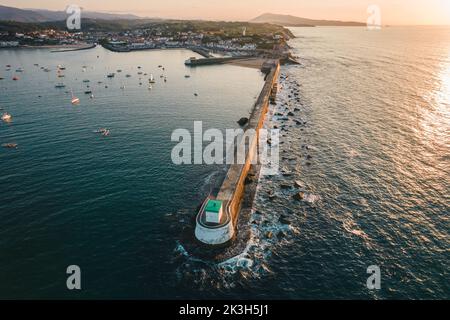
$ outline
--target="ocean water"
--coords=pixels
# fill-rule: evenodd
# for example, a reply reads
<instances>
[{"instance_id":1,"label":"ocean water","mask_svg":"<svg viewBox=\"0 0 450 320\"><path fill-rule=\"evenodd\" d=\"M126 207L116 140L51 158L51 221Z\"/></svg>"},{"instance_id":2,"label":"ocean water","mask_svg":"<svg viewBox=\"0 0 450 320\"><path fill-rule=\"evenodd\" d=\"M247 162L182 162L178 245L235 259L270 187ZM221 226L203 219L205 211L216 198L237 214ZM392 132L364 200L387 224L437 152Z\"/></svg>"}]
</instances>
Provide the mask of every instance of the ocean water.
<instances>
[{"instance_id":1,"label":"ocean water","mask_svg":"<svg viewBox=\"0 0 450 320\"><path fill-rule=\"evenodd\" d=\"M176 289L167 282L175 272L170 263L179 236L171 228L173 223L184 224L189 222L167 220L167 216L180 210L193 213L210 190L210 186L221 180L225 172L223 167L195 165L177 166L171 162L171 151L177 142L170 142L174 129L183 128L193 131L193 121L203 121L203 128L238 128L238 118L248 115L263 84L263 76L258 70L232 66L216 66L190 69L184 66L184 60L196 54L186 50L145 51L128 53L113 53L100 48L92 50L51 54L48 50L1 50L0 85L0 107L14 116L12 123L0 123L0 143L18 143L18 150L0 148L0 221L0 298L168 298L176 295ZM66 267L74 264L80 266L83 274L83 291L80 295L66 290ZM65 78L56 78L56 65L66 66ZM110 128L111 136L105 137L93 132L102 127ZM80 106L72 106L70 88L81 101ZM157 82L150 91L147 83L152 72ZM122 69L114 79L107 79L106 74ZM56 89L54 85L63 81L68 88ZM84 94L88 84L95 98ZM40 66L51 68L51 72L45 73ZM14 75L19 75L20 81L11 81ZM167 83L160 77L161 73L167 77ZM14 72L20 67L24 69L23 73ZM6 72L7 63L13 67ZM148 75L138 75L139 70Z\"/></svg>"},{"instance_id":2,"label":"ocean water","mask_svg":"<svg viewBox=\"0 0 450 320\"><path fill-rule=\"evenodd\" d=\"M388 28L374 32L361 28L294 28L295 39L290 42L294 54L300 58L301 66L283 66L277 104L271 108L266 127L280 129L282 134L280 143L281 169L279 176L261 176L251 221L251 237L241 255L216 266L205 265L181 250L187 265L181 269L187 279L195 282L203 297L282 299L448 299L450 295L449 275L450 249L449 225L450 155L450 27ZM381 272L381 290L367 289L367 267L377 265ZM302 202L293 197L301 191L305 193Z\"/></svg>"},{"instance_id":3,"label":"ocean water","mask_svg":"<svg viewBox=\"0 0 450 320\"><path fill-rule=\"evenodd\" d=\"M210 187L223 177L224 167L172 166L170 159L170 133L175 128L191 128L194 120L204 119L206 126L222 128L235 127L237 118L248 113L262 85L262 75L256 70L227 66L186 69L181 62L193 54L187 51L163 51L115 54L101 50L50 55L45 51L0 51L1 61L26 68L21 80L1 82L0 106L14 114L14 123L0 126L0 142L18 142L19 150L1 150L0 203L0 297L85 298L148 298L361 299L450 298L449 267L450 29L442 27L392 28L374 32L361 28L292 28L296 38L289 42L302 65L282 67L277 104L272 106L265 127L281 129L281 170L279 176L261 176L250 224L250 240L237 244L244 248L241 254L221 263L200 259L191 252L182 231L191 222L197 206ZM68 66L67 79L82 102L79 107L71 107L68 95L53 88L55 75L33 70L33 63ZM136 82L137 65L159 78L158 63L167 67L168 83L156 85L150 93ZM65 288L65 267L70 264L79 264L83 274L83 291L69 293ZM91 81L95 97L92 101L83 95L82 78L106 81L105 74L120 67L125 71L105 89ZM366 288L367 268L375 264L381 268L381 290L370 291ZM91 132L100 127L110 127L112 135L106 139ZM304 191L303 201L295 200L294 194ZM124 74L132 72L133 78L125 79ZM193 73L190 79L183 78L185 73ZM86 73L81 72L82 65L88 65Z\"/></svg>"}]
</instances>

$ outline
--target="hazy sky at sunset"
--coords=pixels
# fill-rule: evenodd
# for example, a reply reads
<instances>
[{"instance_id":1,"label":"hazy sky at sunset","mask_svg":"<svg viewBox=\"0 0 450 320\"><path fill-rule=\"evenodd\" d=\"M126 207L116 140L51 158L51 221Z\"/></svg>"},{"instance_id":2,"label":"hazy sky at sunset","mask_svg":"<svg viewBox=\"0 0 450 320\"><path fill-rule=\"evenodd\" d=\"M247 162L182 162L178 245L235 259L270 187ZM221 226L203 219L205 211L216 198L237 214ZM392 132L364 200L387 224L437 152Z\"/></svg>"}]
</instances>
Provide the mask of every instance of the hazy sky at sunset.
<instances>
[{"instance_id":1,"label":"hazy sky at sunset","mask_svg":"<svg viewBox=\"0 0 450 320\"><path fill-rule=\"evenodd\" d=\"M367 15L366 10L369 4L377 4L381 8L383 24L427 24L450 25L450 0L74 0L70 1L62 0L0 0L2 5L24 8L38 8L56 10L62 10L69 4L77 4L88 10L112 12L134 13L142 16L171 18L225 20L248 20L266 12L288 14L310 18L367 21Z\"/></svg>"}]
</instances>

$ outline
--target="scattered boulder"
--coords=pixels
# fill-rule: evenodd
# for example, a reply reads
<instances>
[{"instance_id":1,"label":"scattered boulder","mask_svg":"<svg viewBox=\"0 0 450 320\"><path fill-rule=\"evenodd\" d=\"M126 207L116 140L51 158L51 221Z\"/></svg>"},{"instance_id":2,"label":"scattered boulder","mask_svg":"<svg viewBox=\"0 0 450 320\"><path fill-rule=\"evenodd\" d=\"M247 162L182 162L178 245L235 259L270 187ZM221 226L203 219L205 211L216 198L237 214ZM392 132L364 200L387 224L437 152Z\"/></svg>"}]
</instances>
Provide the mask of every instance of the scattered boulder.
<instances>
[{"instance_id":1,"label":"scattered boulder","mask_svg":"<svg viewBox=\"0 0 450 320\"><path fill-rule=\"evenodd\" d=\"M286 235L283 231L279 231L277 235L278 238L281 239L285 238L286 236Z\"/></svg>"},{"instance_id":2,"label":"scattered boulder","mask_svg":"<svg viewBox=\"0 0 450 320\"><path fill-rule=\"evenodd\" d=\"M281 217L280 215L279 222L286 225L290 225L291 223L288 219L287 217L282 215Z\"/></svg>"},{"instance_id":3,"label":"scattered boulder","mask_svg":"<svg viewBox=\"0 0 450 320\"><path fill-rule=\"evenodd\" d=\"M280 183L280 188L283 189L290 189L291 187L292 186L286 183L282 183L281 185Z\"/></svg>"},{"instance_id":4,"label":"scattered boulder","mask_svg":"<svg viewBox=\"0 0 450 320\"><path fill-rule=\"evenodd\" d=\"M303 192L298 192L300 193L296 193L294 196L294 199L300 201L302 201L304 199L305 195L305 193Z\"/></svg>"},{"instance_id":5,"label":"scattered boulder","mask_svg":"<svg viewBox=\"0 0 450 320\"><path fill-rule=\"evenodd\" d=\"M295 184L296 187L300 188L304 188L305 186L305 185L302 181L296 180L294 184Z\"/></svg>"},{"instance_id":6,"label":"scattered boulder","mask_svg":"<svg viewBox=\"0 0 450 320\"><path fill-rule=\"evenodd\" d=\"M240 119L237 123L241 126L245 126L249 121L249 119L245 117L244 117Z\"/></svg>"}]
</instances>

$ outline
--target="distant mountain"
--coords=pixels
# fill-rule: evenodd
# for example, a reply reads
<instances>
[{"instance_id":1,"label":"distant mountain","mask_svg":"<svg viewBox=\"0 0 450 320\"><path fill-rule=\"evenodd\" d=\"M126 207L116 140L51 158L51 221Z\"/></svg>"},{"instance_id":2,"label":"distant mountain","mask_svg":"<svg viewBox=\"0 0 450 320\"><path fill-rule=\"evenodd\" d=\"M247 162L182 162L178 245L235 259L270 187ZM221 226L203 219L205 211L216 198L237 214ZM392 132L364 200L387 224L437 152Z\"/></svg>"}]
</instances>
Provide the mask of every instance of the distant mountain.
<instances>
[{"instance_id":1,"label":"distant mountain","mask_svg":"<svg viewBox=\"0 0 450 320\"><path fill-rule=\"evenodd\" d=\"M142 19L141 17L131 14L118 14L106 13L90 11L82 11L82 18L90 19L111 20L115 20L119 19L124 20L133 20ZM66 12L62 11L55 11L35 9L30 9L33 11L42 15L43 15L49 19L48 21L52 21L65 20L68 16Z\"/></svg>"},{"instance_id":2,"label":"distant mountain","mask_svg":"<svg viewBox=\"0 0 450 320\"><path fill-rule=\"evenodd\" d=\"M0 5L0 20L12 21L23 22L43 22L48 21L46 17L45 16L38 13L30 10L26 10L3 6Z\"/></svg>"},{"instance_id":3,"label":"distant mountain","mask_svg":"<svg viewBox=\"0 0 450 320\"><path fill-rule=\"evenodd\" d=\"M63 11L55 11L36 9L20 9L11 7L1 6L0 4L0 20L7 21L34 23L42 22L61 21L66 19L68 15ZM90 19L111 20L136 20L142 18L135 15L129 14L116 14L106 13L87 11L82 11L82 18Z\"/></svg>"},{"instance_id":4,"label":"distant mountain","mask_svg":"<svg viewBox=\"0 0 450 320\"><path fill-rule=\"evenodd\" d=\"M366 26L366 23L344 21L322 20L316 20L298 17L290 15L274 14L269 13L265 13L250 21L256 23L269 23L283 26L300 27L305 26L309 27L314 26Z\"/></svg>"}]
</instances>

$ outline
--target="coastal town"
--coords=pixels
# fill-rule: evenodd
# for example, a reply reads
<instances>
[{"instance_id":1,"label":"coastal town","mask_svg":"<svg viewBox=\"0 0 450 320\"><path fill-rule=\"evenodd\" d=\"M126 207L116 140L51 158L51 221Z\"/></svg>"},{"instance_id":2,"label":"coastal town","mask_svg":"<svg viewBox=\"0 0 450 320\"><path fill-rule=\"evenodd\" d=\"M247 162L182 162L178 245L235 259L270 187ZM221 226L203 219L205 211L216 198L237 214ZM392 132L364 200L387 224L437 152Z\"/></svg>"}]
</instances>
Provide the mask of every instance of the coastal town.
<instances>
[{"instance_id":1,"label":"coastal town","mask_svg":"<svg viewBox=\"0 0 450 320\"><path fill-rule=\"evenodd\" d=\"M137 50L176 48L183 48L196 49L199 53L210 52L228 56L245 56L273 58L280 57L288 54L287 42L291 36L288 30L274 25L242 23L200 22L168 22L164 23L155 23L139 26L129 26L125 28L117 24L112 28L97 24L78 32L71 32L59 26L48 28L39 25L34 27L26 24L17 28L17 24L13 27L1 26L0 31L0 48L56 46L71 46L88 47L94 44L100 44L107 49L118 52L127 52Z\"/></svg>"}]
</instances>

